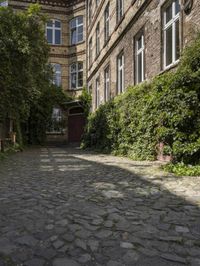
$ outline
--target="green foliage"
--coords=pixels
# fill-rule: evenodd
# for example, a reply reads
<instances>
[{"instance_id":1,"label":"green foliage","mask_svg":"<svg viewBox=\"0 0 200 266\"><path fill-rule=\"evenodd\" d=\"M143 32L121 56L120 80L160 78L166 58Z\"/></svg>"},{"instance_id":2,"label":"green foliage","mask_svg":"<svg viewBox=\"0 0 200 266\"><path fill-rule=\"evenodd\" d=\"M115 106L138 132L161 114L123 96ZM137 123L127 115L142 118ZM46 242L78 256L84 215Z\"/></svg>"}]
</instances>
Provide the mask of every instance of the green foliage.
<instances>
[{"instance_id":1,"label":"green foliage","mask_svg":"<svg viewBox=\"0 0 200 266\"><path fill-rule=\"evenodd\" d=\"M90 112L92 100L92 96L91 95L88 91L87 88L83 88L82 93L79 97L80 102L81 101L83 109L84 109L85 116L88 117L88 116Z\"/></svg>"},{"instance_id":2,"label":"green foliage","mask_svg":"<svg viewBox=\"0 0 200 266\"><path fill-rule=\"evenodd\" d=\"M115 153L116 154L125 155L137 160L155 159L157 154L156 147L161 142L165 143L164 150L165 155L172 155L175 162L183 162L187 164L199 162L200 154L200 35L185 51L178 68L176 72L169 72L156 77L150 82L146 82L140 85L128 88L124 94L118 96L114 99L104 105L101 105L96 112L90 115L87 128L83 142L83 147L90 147Z\"/></svg>"},{"instance_id":3,"label":"green foliage","mask_svg":"<svg viewBox=\"0 0 200 266\"><path fill-rule=\"evenodd\" d=\"M17 140L21 145L23 141L33 143L40 143L44 140L47 125L52 113L52 109L54 105L60 105L66 98L61 90L52 85L52 70L48 63L49 57L49 47L46 41L44 30L45 17L40 12L40 6L34 3L26 12L14 12L9 8L0 8L0 96L0 120L4 120L7 116L15 121L15 129L17 133Z\"/></svg>"},{"instance_id":4,"label":"green foliage","mask_svg":"<svg viewBox=\"0 0 200 266\"><path fill-rule=\"evenodd\" d=\"M178 176L200 176L200 165L187 165L183 163L171 164L173 163L166 165L162 168L165 170L172 173L176 174Z\"/></svg>"},{"instance_id":5,"label":"green foliage","mask_svg":"<svg viewBox=\"0 0 200 266\"><path fill-rule=\"evenodd\" d=\"M52 118L52 112L54 107L58 106L61 108L63 107L64 103L70 99L69 96L64 93L61 88L59 88L55 86L51 86L51 87L44 90L42 94L36 103L32 106L31 105L29 120L28 119L29 136L27 136L27 142L29 142L29 144L42 144L45 142L46 138L46 132L48 127L51 122Z\"/></svg>"}]
</instances>

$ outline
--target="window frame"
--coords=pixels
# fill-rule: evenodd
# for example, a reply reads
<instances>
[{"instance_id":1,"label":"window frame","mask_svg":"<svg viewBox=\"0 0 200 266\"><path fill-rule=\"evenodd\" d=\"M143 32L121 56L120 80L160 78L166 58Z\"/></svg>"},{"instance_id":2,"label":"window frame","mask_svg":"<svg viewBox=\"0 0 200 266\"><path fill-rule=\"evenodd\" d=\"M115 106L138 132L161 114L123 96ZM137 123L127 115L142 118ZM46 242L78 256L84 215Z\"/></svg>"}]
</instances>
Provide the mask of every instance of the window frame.
<instances>
[{"instance_id":1,"label":"window frame","mask_svg":"<svg viewBox=\"0 0 200 266\"><path fill-rule=\"evenodd\" d=\"M110 34L110 4L109 2L105 8L104 13L104 43L105 43L109 40Z\"/></svg>"},{"instance_id":2,"label":"window frame","mask_svg":"<svg viewBox=\"0 0 200 266\"><path fill-rule=\"evenodd\" d=\"M60 87L62 86L62 68L61 64L55 63L51 63L51 65L53 69L53 78L52 82L55 86ZM59 70L55 68L57 67L55 66L59 66ZM58 80L58 84L57 82Z\"/></svg>"},{"instance_id":3,"label":"window frame","mask_svg":"<svg viewBox=\"0 0 200 266\"><path fill-rule=\"evenodd\" d=\"M124 52L123 50L118 54L117 59L117 93L118 95L124 92L125 90L125 59ZM119 66L121 60L122 62L121 66L120 64ZM120 74L122 71L122 75ZM122 77L122 81L121 79L120 77ZM121 85L122 83L122 87L120 87ZM121 58L122 60L119 59Z\"/></svg>"},{"instance_id":4,"label":"window frame","mask_svg":"<svg viewBox=\"0 0 200 266\"><path fill-rule=\"evenodd\" d=\"M96 56L97 58L100 53L100 23L98 22L96 29Z\"/></svg>"},{"instance_id":5,"label":"window frame","mask_svg":"<svg viewBox=\"0 0 200 266\"><path fill-rule=\"evenodd\" d=\"M62 45L62 24L61 20L57 19L50 19L46 24L46 38L49 45ZM60 39L59 43L56 43L55 32L57 30L61 31L60 32ZM48 33L47 35L48 30L51 30L52 32L52 42L48 42L48 36L47 38ZM56 27L55 24L57 22L61 23L60 24L60 27ZM48 22L52 22L52 26L48 26Z\"/></svg>"},{"instance_id":6,"label":"window frame","mask_svg":"<svg viewBox=\"0 0 200 266\"><path fill-rule=\"evenodd\" d=\"M100 85L100 77L98 76L95 81L95 106L97 110L100 105L100 87L99 89Z\"/></svg>"},{"instance_id":7,"label":"window frame","mask_svg":"<svg viewBox=\"0 0 200 266\"><path fill-rule=\"evenodd\" d=\"M110 69L110 65L107 65L104 70L104 102L106 102L110 100L110 77L111 73Z\"/></svg>"},{"instance_id":8,"label":"window frame","mask_svg":"<svg viewBox=\"0 0 200 266\"><path fill-rule=\"evenodd\" d=\"M124 15L124 0L115 0L117 1L116 6L116 18L118 24L122 19Z\"/></svg>"},{"instance_id":9,"label":"window frame","mask_svg":"<svg viewBox=\"0 0 200 266\"><path fill-rule=\"evenodd\" d=\"M81 14L80 16L74 17L74 18L70 20L70 45L76 45L83 42L84 40L84 18ZM80 29L82 26L83 31L82 29L82 40L78 41L78 36L80 35L78 31L79 27ZM73 36L73 32L75 32L75 43L73 43L72 36ZM74 28L71 24L73 20L74 22L75 20L75 24L76 24ZM78 20L80 19L78 18L82 18L82 23L79 24Z\"/></svg>"},{"instance_id":10,"label":"window frame","mask_svg":"<svg viewBox=\"0 0 200 266\"><path fill-rule=\"evenodd\" d=\"M180 5L180 1L178 0L179 4L179 11L176 15L175 11L176 9L175 5L177 0L170 0L164 5L162 9L162 13L163 29L162 28L163 36L163 68L164 70L169 68L178 63L180 59L180 27L181 23ZM172 61L171 63L167 65L167 38L166 36L167 32L171 27L172 29ZM179 24L179 33L178 37L179 45L179 56L176 60L177 47L176 49L176 25L177 21ZM167 9L171 6L172 6L172 17L167 23L166 20L166 13Z\"/></svg>"},{"instance_id":11,"label":"window frame","mask_svg":"<svg viewBox=\"0 0 200 266\"><path fill-rule=\"evenodd\" d=\"M141 83L145 81L145 39L144 32L143 30L139 30L141 31L136 35L135 40L135 83L137 84ZM138 59L141 54L142 58L142 63L141 68L142 78L140 82L139 80L139 61ZM141 48L138 47L140 38L141 38L142 43L141 44Z\"/></svg>"},{"instance_id":12,"label":"window frame","mask_svg":"<svg viewBox=\"0 0 200 266\"><path fill-rule=\"evenodd\" d=\"M83 63L82 61L78 61L73 63L70 65L70 90L79 90L83 88ZM76 76L76 88L73 88L72 85L72 74L75 74ZM81 73L82 71L82 86L78 86L79 84L79 73ZM75 71L72 71L72 67L75 65L76 68ZM82 68L80 70L79 68L79 64L82 64Z\"/></svg>"}]
</instances>

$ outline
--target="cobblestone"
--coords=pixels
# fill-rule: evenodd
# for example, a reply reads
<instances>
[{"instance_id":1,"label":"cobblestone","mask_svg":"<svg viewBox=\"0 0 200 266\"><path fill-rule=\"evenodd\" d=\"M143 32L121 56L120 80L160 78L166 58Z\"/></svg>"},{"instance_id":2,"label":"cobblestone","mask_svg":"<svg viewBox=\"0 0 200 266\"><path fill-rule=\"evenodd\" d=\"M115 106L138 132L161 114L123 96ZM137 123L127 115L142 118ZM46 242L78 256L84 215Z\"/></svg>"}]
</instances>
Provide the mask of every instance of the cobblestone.
<instances>
[{"instance_id":1,"label":"cobblestone","mask_svg":"<svg viewBox=\"0 0 200 266\"><path fill-rule=\"evenodd\" d=\"M56 147L46 147L28 150L11 156L0 163L0 265L7 266L76 266L80 265L89 266L157 266L200 265L200 177L177 177L161 172L158 163L146 162L135 162L128 159L82 151L78 148Z\"/></svg>"}]
</instances>

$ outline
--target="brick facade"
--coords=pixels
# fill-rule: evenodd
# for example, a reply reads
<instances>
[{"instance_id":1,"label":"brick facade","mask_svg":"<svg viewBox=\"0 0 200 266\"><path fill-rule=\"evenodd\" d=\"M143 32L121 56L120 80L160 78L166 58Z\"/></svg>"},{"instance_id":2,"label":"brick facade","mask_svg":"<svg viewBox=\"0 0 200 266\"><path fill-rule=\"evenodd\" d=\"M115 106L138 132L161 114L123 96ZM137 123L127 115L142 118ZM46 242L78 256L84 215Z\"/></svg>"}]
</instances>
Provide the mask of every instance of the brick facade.
<instances>
[{"instance_id":1,"label":"brick facade","mask_svg":"<svg viewBox=\"0 0 200 266\"><path fill-rule=\"evenodd\" d=\"M69 73L71 64L79 61L83 62L83 70L84 75L83 80L83 85L86 85L86 47L85 43L86 35L86 24L85 17L86 19L85 1L63 1L59 0L55 1L49 1L39 1L40 5L41 3L43 13L46 14L49 19L56 19L61 21L61 45L50 45L50 63L57 64L61 64L61 82L63 90L71 94L71 95L76 97L81 94L81 90L70 90L70 80ZM84 27L84 41L76 45L70 45L70 21L74 18L82 15L84 19L83 23ZM8 5L12 7L16 10L23 10L27 8L31 3L38 2L33 0L16 1L10 0Z\"/></svg>"},{"instance_id":2,"label":"brick facade","mask_svg":"<svg viewBox=\"0 0 200 266\"><path fill-rule=\"evenodd\" d=\"M88 65L88 70L87 74L88 86L92 91L93 99L93 110L96 110L96 79L99 78L99 95L100 99L99 104L104 103L104 70L109 64L110 70L110 93L113 98L117 93L117 57L121 51L123 51L124 57L124 82L125 88L136 83L135 66L136 62L135 41L138 32L142 31L144 36L144 76L147 81L156 75L165 71L163 64L163 54L164 50L163 43L163 10L170 1L166 0L135 0L137 1L129 0L124 1L124 14L121 20L117 23L117 16L116 12L117 8L116 4L117 0L102 0L93 14L93 16L90 22L88 18L88 39L87 47L92 37L92 48L93 60L92 64ZM179 30L180 50L193 38L195 33L200 28L200 3L198 0L194 0L193 3L192 9L189 14L185 14L184 8L186 1L180 0L180 17ZM107 43L104 43L104 11L109 3L110 15L110 37ZM100 33L101 37L100 52L97 58L95 55L95 30L98 22L100 25ZM177 63L170 66L170 69L176 67Z\"/></svg>"}]
</instances>

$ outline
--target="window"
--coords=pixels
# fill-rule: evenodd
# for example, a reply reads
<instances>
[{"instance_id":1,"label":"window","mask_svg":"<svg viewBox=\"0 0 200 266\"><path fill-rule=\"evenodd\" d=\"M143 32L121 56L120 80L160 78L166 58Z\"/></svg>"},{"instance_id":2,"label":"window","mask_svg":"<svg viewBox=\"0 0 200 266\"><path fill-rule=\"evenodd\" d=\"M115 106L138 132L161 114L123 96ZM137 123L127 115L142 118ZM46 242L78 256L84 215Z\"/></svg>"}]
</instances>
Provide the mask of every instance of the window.
<instances>
[{"instance_id":1,"label":"window","mask_svg":"<svg viewBox=\"0 0 200 266\"><path fill-rule=\"evenodd\" d=\"M124 90L124 56L123 51L117 58L117 88L118 94L122 93Z\"/></svg>"},{"instance_id":2,"label":"window","mask_svg":"<svg viewBox=\"0 0 200 266\"><path fill-rule=\"evenodd\" d=\"M136 76L136 83L138 83L143 82L145 78L144 69L144 55L145 51L144 42L144 37L143 33L136 37L135 45L136 53L136 62L135 66L136 70L135 72Z\"/></svg>"},{"instance_id":3,"label":"window","mask_svg":"<svg viewBox=\"0 0 200 266\"><path fill-rule=\"evenodd\" d=\"M48 125L47 132L48 133L55 133L53 134L63 133L65 129L64 123L64 119L62 111L60 108L54 107L53 110L51 118L51 120Z\"/></svg>"},{"instance_id":4,"label":"window","mask_svg":"<svg viewBox=\"0 0 200 266\"><path fill-rule=\"evenodd\" d=\"M98 22L96 29L96 56L98 56L100 52L100 29L99 24Z\"/></svg>"},{"instance_id":5,"label":"window","mask_svg":"<svg viewBox=\"0 0 200 266\"><path fill-rule=\"evenodd\" d=\"M89 42L89 66L91 66L93 58L92 57L92 37Z\"/></svg>"},{"instance_id":6,"label":"window","mask_svg":"<svg viewBox=\"0 0 200 266\"><path fill-rule=\"evenodd\" d=\"M53 45L57 45L61 44L61 22L57 20L51 20L47 22L46 27L46 31L47 41L48 43Z\"/></svg>"},{"instance_id":7,"label":"window","mask_svg":"<svg viewBox=\"0 0 200 266\"><path fill-rule=\"evenodd\" d=\"M99 87L99 76L96 80L95 96L95 102L96 110L98 108L100 104L100 100Z\"/></svg>"},{"instance_id":8,"label":"window","mask_svg":"<svg viewBox=\"0 0 200 266\"><path fill-rule=\"evenodd\" d=\"M0 6L1 6L5 7L8 6L8 1L2 1L1 3L0 1Z\"/></svg>"},{"instance_id":9,"label":"window","mask_svg":"<svg viewBox=\"0 0 200 266\"><path fill-rule=\"evenodd\" d=\"M81 62L75 62L77 63L73 63L70 67L70 89L79 89L83 87L83 63Z\"/></svg>"},{"instance_id":10,"label":"window","mask_svg":"<svg viewBox=\"0 0 200 266\"><path fill-rule=\"evenodd\" d=\"M119 22L122 18L124 14L124 0L117 0L117 22Z\"/></svg>"},{"instance_id":11,"label":"window","mask_svg":"<svg viewBox=\"0 0 200 266\"><path fill-rule=\"evenodd\" d=\"M109 32L109 19L110 21L109 14L109 4L108 4L104 12L104 41L107 42L109 38L110 33Z\"/></svg>"},{"instance_id":12,"label":"window","mask_svg":"<svg viewBox=\"0 0 200 266\"><path fill-rule=\"evenodd\" d=\"M80 17L77 17L71 20L70 23L71 39L71 45L73 45L79 43L83 41L83 16L78 16Z\"/></svg>"},{"instance_id":13,"label":"window","mask_svg":"<svg viewBox=\"0 0 200 266\"><path fill-rule=\"evenodd\" d=\"M180 15L180 9L179 0L173 0L169 2L169 3L165 8L163 14L163 21L164 29L163 27L164 35L164 68L168 67L173 64L177 62L180 56L180 42L179 35Z\"/></svg>"},{"instance_id":14,"label":"window","mask_svg":"<svg viewBox=\"0 0 200 266\"><path fill-rule=\"evenodd\" d=\"M92 17L92 0L91 0L87 3L89 3L88 10L89 19L89 23L91 23Z\"/></svg>"},{"instance_id":15,"label":"window","mask_svg":"<svg viewBox=\"0 0 200 266\"><path fill-rule=\"evenodd\" d=\"M96 0L96 4L97 8L100 2L100 0Z\"/></svg>"},{"instance_id":16,"label":"window","mask_svg":"<svg viewBox=\"0 0 200 266\"><path fill-rule=\"evenodd\" d=\"M110 98L110 68L108 65L104 71L104 101L107 102Z\"/></svg>"},{"instance_id":17,"label":"window","mask_svg":"<svg viewBox=\"0 0 200 266\"><path fill-rule=\"evenodd\" d=\"M59 87L60 85L61 87L61 65L59 64L52 64L53 70L53 84Z\"/></svg>"}]
</instances>

